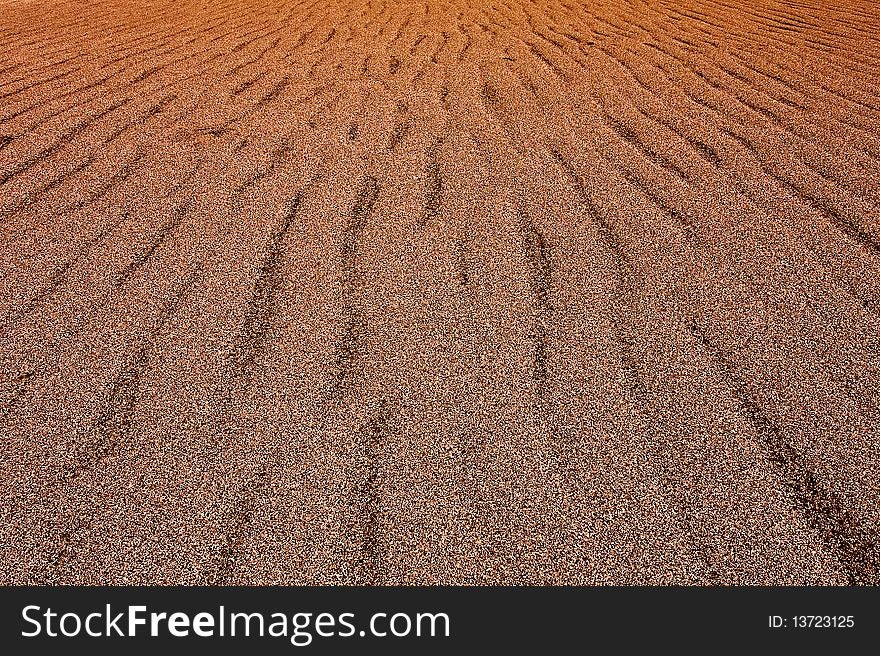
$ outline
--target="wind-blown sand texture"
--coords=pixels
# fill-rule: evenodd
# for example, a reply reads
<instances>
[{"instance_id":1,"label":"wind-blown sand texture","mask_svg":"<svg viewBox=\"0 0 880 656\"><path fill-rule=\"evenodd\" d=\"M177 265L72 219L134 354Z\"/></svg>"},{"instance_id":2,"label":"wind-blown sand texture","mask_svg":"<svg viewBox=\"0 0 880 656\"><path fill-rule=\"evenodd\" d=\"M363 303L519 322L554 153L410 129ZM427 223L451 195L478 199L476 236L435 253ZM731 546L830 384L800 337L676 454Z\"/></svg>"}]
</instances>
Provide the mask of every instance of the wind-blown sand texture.
<instances>
[{"instance_id":1,"label":"wind-blown sand texture","mask_svg":"<svg viewBox=\"0 0 880 656\"><path fill-rule=\"evenodd\" d=\"M0 4L0 372L0 579L4 583L699 583L878 583L880 494L880 9L872 2L491 0L275 0L43 2L6 0Z\"/></svg>"}]
</instances>

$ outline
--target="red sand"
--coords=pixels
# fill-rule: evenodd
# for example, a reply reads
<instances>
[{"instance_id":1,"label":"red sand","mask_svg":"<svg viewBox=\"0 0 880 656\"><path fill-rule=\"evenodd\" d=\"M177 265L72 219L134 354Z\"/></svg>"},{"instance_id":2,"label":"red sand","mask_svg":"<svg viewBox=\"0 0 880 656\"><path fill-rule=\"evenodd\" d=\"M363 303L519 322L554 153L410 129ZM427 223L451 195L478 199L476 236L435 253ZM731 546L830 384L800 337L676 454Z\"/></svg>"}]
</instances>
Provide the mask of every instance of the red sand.
<instances>
[{"instance_id":1,"label":"red sand","mask_svg":"<svg viewBox=\"0 0 880 656\"><path fill-rule=\"evenodd\" d=\"M0 583L878 583L880 490L880 11L872 2L619 1L160 1L44 2L0 2L0 363Z\"/></svg>"}]
</instances>

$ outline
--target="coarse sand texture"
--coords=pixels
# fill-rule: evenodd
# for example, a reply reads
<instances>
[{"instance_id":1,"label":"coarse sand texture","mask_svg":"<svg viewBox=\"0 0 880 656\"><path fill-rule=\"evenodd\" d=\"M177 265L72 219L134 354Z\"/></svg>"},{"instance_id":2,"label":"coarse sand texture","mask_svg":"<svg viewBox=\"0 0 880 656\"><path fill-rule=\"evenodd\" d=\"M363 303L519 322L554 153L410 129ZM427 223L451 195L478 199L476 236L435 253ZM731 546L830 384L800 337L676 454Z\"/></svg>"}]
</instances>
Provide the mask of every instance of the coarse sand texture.
<instances>
[{"instance_id":1,"label":"coarse sand texture","mask_svg":"<svg viewBox=\"0 0 880 656\"><path fill-rule=\"evenodd\" d=\"M749 0L0 0L0 583L226 584L878 584L880 575L880 7L876 2Z\"/></svg>"}]
</instances>

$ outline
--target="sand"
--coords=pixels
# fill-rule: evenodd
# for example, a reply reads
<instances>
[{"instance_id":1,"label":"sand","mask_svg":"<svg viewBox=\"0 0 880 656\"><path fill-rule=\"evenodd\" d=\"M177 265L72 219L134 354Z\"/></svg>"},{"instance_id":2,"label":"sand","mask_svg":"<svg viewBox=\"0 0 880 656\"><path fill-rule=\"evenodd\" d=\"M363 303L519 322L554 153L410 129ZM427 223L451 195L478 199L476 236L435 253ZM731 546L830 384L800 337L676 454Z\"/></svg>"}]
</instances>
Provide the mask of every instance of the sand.
<instances>
[{"instance_id":1,"label":"sand","mask_svg":"<svg viewBox=\"0 0 880 656\"><path fill-rule=\"evenodd\" d=\"M873 2L491 0L418 2L379 0L80 2L5 0L0 15L0 582L120 584L877 584L880 573L880 9Z\"/></svg>"}]
</instances>

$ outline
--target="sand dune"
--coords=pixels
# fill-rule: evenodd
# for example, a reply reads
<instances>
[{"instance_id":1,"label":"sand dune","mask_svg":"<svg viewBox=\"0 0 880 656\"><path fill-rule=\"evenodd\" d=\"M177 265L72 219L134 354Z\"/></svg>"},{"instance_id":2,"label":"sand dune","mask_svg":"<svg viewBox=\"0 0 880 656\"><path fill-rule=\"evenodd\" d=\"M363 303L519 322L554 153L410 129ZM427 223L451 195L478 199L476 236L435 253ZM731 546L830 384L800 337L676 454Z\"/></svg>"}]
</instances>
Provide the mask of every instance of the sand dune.
<instances>
[{"instance_id":1,"label":"sand dune","mask_svg":"<svg viewBox=\"0 0 880 656\"><path fill-rule=\"evenodd\" d=\"M0 372L0 580L4 583L697 583L878 583L880 560L880 8L869 2L704 0L186 1L0 2Z\"/></svg>"}]
</instances>

